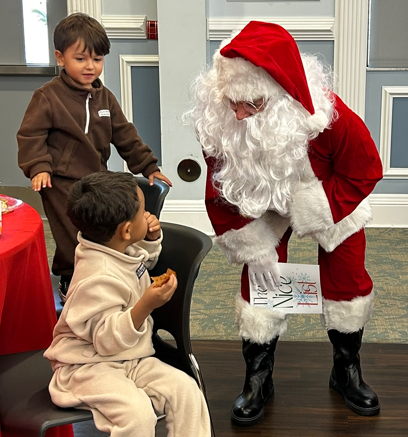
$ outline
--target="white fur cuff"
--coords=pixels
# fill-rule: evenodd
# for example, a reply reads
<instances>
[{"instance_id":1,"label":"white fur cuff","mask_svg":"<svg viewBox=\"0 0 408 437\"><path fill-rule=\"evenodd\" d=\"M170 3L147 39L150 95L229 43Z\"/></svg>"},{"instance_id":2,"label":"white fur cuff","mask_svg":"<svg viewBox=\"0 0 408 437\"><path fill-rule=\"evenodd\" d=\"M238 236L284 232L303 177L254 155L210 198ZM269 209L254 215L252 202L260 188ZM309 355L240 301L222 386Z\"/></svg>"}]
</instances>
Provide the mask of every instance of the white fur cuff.
<instances>
[{"instance_id":1,"label":"white fur cuff","mask_svg":"<svg viewBox=\"0 0 408 437\"><path fill-rule=\"evenodd\" d=\"M321 317L322 324L327 331L333 329L343 333L351 333L356 332L363 328L369 320L371 316L374 302L374 292L371 292L370 294L364 297L357 297L350 301L336 301L323 299L323 313Z\"/></svg>"},{"instance_id":2,"label":"white fur cuff","mask_svg":"<svg viewBox=\"0 0 408 437\"><path fill-rule=\"evenodd\" d=\"M282 226L283 220L281 217L279 221L279 226L274 226L278 220L271 220L268 214L268 224L263 218L257 219L240 229L228 231L214 240L223 251L230 263L235 263L240 264L264 258L274 251L280 240L288 225L285 220L285 226Z\"/></svg>"},{"instance_id":3,"label":"white fur cuff","mask_svg":"<svg viewBox=\"0 0 408 437\"><path fill-rule=\"evenodd\" d=\"M334 224L330 206L322 185L322 182L317 179L315 179L293 194L290 207L291 219L291 224L295 233L301 237L310 234L327 229Z\"/></svg>"},{"instance_id":4,"label":"white fur cuff","mask_svg":"<svg viewBox=\"0 0 408 437\"><path fill-rule=\"evenodd\" d=\"M238 294L236 298L236 317L239 333L242 339L261 344L269 343L272 339L285 333L287 329L287 314L280 311L267 308L254 307L247 302Z\"/></svg>"},{"instance_id":5,"label":"white fur cuff","mask_svg":"<svg viewBox=\"0 0 408 437\"><path fill-rule=\"evenodd\" d=\"M368 199L364 199L354 211L343 219L326 230L315 233L313 237L327 253L332 251L347 238L362 229L372 218L372 211Z\"/></svg>"}]
</instances>

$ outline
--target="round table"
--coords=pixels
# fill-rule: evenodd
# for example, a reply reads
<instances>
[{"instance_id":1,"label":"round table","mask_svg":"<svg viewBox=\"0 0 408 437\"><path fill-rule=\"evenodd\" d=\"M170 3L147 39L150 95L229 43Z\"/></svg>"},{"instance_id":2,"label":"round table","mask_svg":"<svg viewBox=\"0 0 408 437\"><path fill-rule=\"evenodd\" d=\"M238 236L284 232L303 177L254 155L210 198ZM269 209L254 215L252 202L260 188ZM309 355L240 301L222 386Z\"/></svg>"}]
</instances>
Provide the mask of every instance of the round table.
<instances>
[{"instance_id":1,"label":"round table","mask_svg":"<svg viewBox=\"0 0 408 437\"><path fill-rule=\"evenodd\" d=\"M43 224L41 218L35 209L23 202L22 206L9 213L2 215L3 227L0 237L0 354L6 354L47 348L52 340L53 329L57 320L44 236ZM47 431L47 437L69 437L73 435L71 425L62 427L52 428ZM0 431L0 437L11 437L11 434Z\"/></svg>"},{"instance_id":2,"label":"round table","mask_svg":"<svg viewBox=\"0 0 408 437\"><path fill-rule=\"evenodd\" d=\"M24 203L21 207L3 216L3 230L0 239L0 354L4 354L46 348L52 340L52 334L56 319L56 315L46 249L42 220L36 210Z\"/></svg>"}]
</instances>

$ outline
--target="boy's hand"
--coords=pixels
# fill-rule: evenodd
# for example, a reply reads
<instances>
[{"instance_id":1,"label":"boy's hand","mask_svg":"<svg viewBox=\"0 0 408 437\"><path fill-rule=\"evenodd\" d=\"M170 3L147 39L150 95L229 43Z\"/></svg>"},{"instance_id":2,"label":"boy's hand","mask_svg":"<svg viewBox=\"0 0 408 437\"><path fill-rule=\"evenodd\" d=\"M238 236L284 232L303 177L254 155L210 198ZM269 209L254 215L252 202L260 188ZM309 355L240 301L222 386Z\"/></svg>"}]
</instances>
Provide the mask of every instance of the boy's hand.
<instances>
[{"instance_id":1,"label":"boy's hand","mask_svg":"<svg viewBox=\"0 0 408 437\"><path fill-rule=\"evenodd\" d=\"M170 300L174 293L177 287L177 279L173 273L165 284L160 287L155 287L154 284L150 285L145 291L141 299L145 299L146 304L150 307L152 312L156 308L160 307Z\"/></svg>"},{"instance_id":2,"label":"boy's hand","mask_svg":"<svg viewBox=\"0 0 408 437\"><path fill-rule=\"evenodd\" d=\"M172 187L172 182L164 175L159 171L158 171L151 173L148 177L150 186L151 184L152 186L154 182L154 178L161 180L165 182L171 187Z\"/></svg>"},{"instance_id":3,"label":"boy's hand","mask_svg":"<svg viewBox=\"0 0 408 437\"><path fill-rule=\"evenodd\" d=\"M156 216L149 213L149 212L145 211L144 215L148 225L148 229L147 232L145 239L153 241L158 239L160 237L161 233L161 228L160 223Z\"/></svg>"},{"instance_id":4,"label":"boy's hand","mask_svg":"<svg viewBox=\"0 0 408 437\"><path fill-rule=\"evenodd\" d=\"M47 172L41 172L43 173L39 173L31 179L31 185L33 190L38 192L39 191L43 188L47 188L46 187L50 188L52 187L51 182L51 175Z\"/></svg>"},{"instance_id":5,"label":"boy's hand","mask_svg":"<svg viewBox=\"0 0 408 437\"><path fill-rule=\"evenodd\" d=\"M154 287L153 284L148 287L140 299L131 310L131 316L134 327L138 330L142 325L146 318L150 315L153 310L162 306L171 299L177 287L177 280L175 275L171 275L169 280L161 287Z\"/></svg>"}]
</instances>

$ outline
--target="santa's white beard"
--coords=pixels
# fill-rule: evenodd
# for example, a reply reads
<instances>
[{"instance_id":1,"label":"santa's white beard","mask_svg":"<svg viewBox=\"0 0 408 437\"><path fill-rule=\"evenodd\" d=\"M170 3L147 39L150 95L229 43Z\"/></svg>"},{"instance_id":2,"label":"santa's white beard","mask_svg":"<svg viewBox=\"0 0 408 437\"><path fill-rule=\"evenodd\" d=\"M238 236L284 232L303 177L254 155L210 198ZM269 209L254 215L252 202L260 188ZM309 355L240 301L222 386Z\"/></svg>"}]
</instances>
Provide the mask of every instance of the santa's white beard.
<instances>
[{"instance_id":1,"label":"santa's white beard","mask_svg":"<svg viewBox=\"0 0 408 437\"><path fill-rule=\"evenodd\" d=\"M242 214L256 218L260 217L266 210L273 209L283 216L288 213L288 203L297 183L314 177L307 154L309 142L318 136L320 129L315 130L308 125L309 113L274 81L268 88L270 99L264 110L241 121L237 121L233 111L222 104L224 92L218 88L217 73L214 67L198 75L193 86L195 105L183 115L183 122L194 124L198 139L206 155L215 157L220 165L215 170L213 182L227 201L237 206ZM302 55L315 110L323 111L327 118L327 128L337 116L333 108L333 98L325 90L330 90L331 74L325 72L322 65L315 56Z\"/></svg>"},{"instance_id":2,"label":"santa's white beard","mask_svg":"<svg viewBox=\"0 0 408 437\"><path fill-rule=\"evenodd\" d=\"M213 182L218 186L226 200L239 208L241 213L251 217L258 218L268 209L273 209L283 216L288 213L288 202L295 184L301 179L305 180L306 172L310 177L310 167L307 155L309 137L302 126L305 122L302 114L286 101L285 103L276 102L268 105L264 111L240 121L236 120L235 113L227 107L218 120L218 133L216 127L212 125L211 138L219 138L215 144L210 137L205 140L201 135L200 140L207 154L215 156L220 160L221 166L216 171Z\"/></svg>"}]
</instances>

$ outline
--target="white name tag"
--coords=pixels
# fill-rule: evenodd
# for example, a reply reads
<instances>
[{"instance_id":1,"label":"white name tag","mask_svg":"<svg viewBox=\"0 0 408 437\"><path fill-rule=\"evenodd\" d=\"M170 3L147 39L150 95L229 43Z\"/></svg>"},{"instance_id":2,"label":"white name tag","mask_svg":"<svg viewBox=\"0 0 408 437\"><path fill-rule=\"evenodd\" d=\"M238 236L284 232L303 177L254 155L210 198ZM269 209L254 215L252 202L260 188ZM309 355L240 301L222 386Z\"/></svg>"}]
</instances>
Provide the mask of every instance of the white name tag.
<instances>
[{"instance_id":1,"label":"white name tag","mask_svg":"<svg viewBox=\"0 0 408 437\"><path fill-rule=\"evenodd\" d=\"M277 290L265 289L258 286L256 290L250 280L250 304L259 307L267 307L287 313L322 313L322 298L320 282L320 274L318 265L308 265L284 263L279 263L280 273L280 284Z\"/></svg>"},{"instance_id":2,"label":"white name tag","mask_svg":"<svg viewBox=\"0 0 408 437\"><path fill-rule=\"evenodd\" d=\"M101 117L110 117L110 111L108 109L98 110L98 115Z\"/></svg>"}]
</instances>

